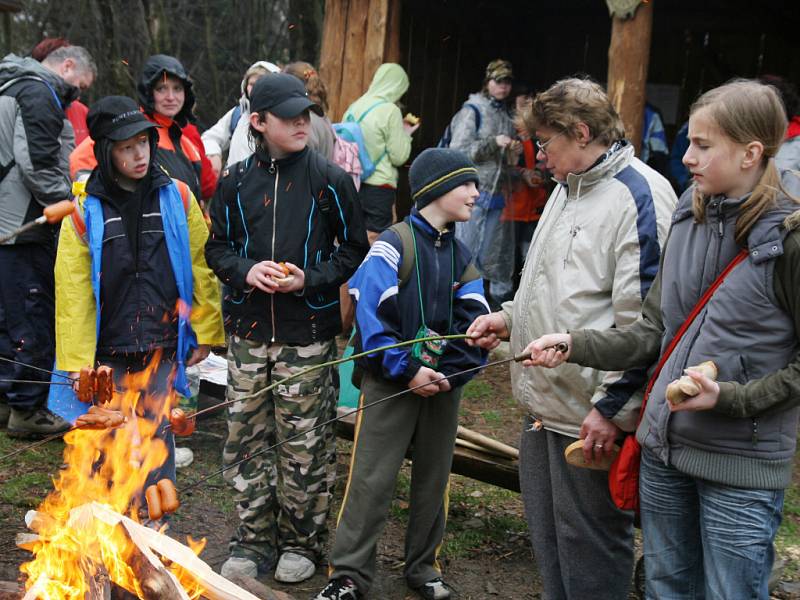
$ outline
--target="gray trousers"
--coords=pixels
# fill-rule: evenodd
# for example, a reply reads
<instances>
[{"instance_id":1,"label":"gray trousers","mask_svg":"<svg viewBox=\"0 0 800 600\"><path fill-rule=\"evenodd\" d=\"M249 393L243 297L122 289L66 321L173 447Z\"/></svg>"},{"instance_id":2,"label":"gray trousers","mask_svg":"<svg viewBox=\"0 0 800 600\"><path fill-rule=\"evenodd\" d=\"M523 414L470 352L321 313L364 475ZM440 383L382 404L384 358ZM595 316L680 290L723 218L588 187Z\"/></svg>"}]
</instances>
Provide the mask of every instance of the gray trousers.
<instances>
[{"instance_id":1,"label":"gray trousers","mask_svg":"<svg viewBox=\"0 0 800 600\"><path fill-rule=\"evenodd\" d=\"M418 587L441 574L437 562L438 549L445 531L449 477L457 426L461 388L427 398L410 393L359 412L349 475L330 558L331 578L347 576L353 579L361 592L366 594L374 580L377 545L395 490L397 476L407 449L413 443L409 516L405 542L405 577L409 586ZM404 385L383 380L367 374L361 384L360 406L408 388Z\"/></svg>"},{"instance_id":2,"label":"gray trousers","mask_svg":"<svg viewBox=\"0 0 800 600\"><path fill-rule=\"evenodd\" d=\"M525 511L535 557L543 583L543 600L626 600L630 586L633 562L633 513L619 510L609 497L607 472L570 466L564 458L564 449L576 439L547 430L531 431L527 418L520 440L520 480Z\"/></svg>"}]
</instances>

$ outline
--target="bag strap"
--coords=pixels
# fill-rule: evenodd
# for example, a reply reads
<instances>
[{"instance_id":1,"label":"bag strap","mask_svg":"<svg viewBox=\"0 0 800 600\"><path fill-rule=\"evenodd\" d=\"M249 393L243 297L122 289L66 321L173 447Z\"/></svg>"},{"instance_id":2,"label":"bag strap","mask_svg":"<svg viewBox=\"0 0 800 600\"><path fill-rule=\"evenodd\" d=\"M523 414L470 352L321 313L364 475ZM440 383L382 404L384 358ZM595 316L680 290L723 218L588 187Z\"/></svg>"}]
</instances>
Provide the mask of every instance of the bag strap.
<instances>
[{"instance_id":1,"label":"bag strap","mask_svg":"<svg viewBox=\"0 0 800 600\"><path fill-rule=\"evenodd\" d=\"M365 110L355 122L359 125L367 115L375 108L380 105L387 103L388 102L384 100L380 100L369 107Z\"/></svg>"},{"instance_id":2,"label":"bag strap","mask_svg":"<svg viewBox=\"0 0 800 600\"><path fill-rule=\"evenodd\" d=\"M702 310L731 271L748 256L748 249L743 249L737 254L704 293L690 312L686 319L679 328L662 355L647 385L644 396L637 423L637 428L643 417L648 398L653 387L662 369L681 339L697 316Z\"/></svg>"},{"instance_id":3,"label":"bag strap","mask_svg":"<svg viewBox=\"0 0 800 600\"><path fill-rule=\"evenodd\" d=\"M401 221L392 225L389 229L396 233L401 240L402 248L402 259L398 271L398 281L399 287L403 287L409 280L416 261L416 250L410 227L406 221Z\"/></svg>"}]
</instances>

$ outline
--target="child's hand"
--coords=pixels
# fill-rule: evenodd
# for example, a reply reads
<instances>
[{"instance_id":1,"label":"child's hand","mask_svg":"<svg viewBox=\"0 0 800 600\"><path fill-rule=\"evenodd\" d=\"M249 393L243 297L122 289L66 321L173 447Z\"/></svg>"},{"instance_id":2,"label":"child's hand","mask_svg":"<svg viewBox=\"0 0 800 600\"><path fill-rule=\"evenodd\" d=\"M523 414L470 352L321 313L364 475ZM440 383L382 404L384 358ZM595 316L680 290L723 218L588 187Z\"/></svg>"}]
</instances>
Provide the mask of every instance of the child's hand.
<instances>
[{"instance_id":1,"label":"child's hand","mask_svg":"<svg viewBox=\"0 0 800 600\"><path fill-rule=\"evenodd\" d=\"M187 367L192 366L201 362L209 356L211 347L208 345L200 345L195 349L194 349L185 364Z\"/></svg>"},{"instance_id":2,"label":"child's hand","mask_svg":"<svg viewBox=\"0 0 800 600\"><path fill-rule=\"evenodd\" d=\"M678 404L667 403L671 412L685 411L700 411L713 409L717 404L720 390L717 382L698 371L686 368L685 373L695 381L700 387L700 393Z\"/></svg>"},{"instance_id":3,"label":"child's hand","mask_svg":"<svg viewBox=\"0 0 800 600\"><path fill-rule=\"evenodd\" d=\"M413 393L417 394L424 397L429 397L441 391L438 380L442 378L443 375L423 365L408 384L408 388L412 389ZM423 386L416 389L417 386ZM427 383L429 385L423 385Z\"/></svg>"},{"instance_id":4,"label":"child's hand","mask_svg":"<svg viewBox=\"0 0 800 600\"><path fill-rule=\"evenodd\" d=\"M510 336L505 320L500 312L496 312L477 317L469 327L465 333L469 336L466 340L467 344L471 346L476 346L490 351L500 344L502 339L506 339Z\"/></svg>"},{"instance_id":5,"label":"child's hand","mask_svg":"<svg viewBox=\"0 0 800 600\"><path fill-rule=\"evenodd\" d=\"M290 293L304 289L304 271L292 263L286 262L281 264L284 266L281 277L277 282L280 286L274 291L285 293ZM288 269L288 275L284 273Z\"/></svg>"},{"instance_id":6,"label":"child's hand","mask_svg":"<svg viewBox=\"0 0 800 600\"><path fill-rule=\"evenodd\" d=\"M246 277L246 283L250 286L270 294L274 293L279 287L278 283L273 279L284 277L285 274L278 264L272 261L262 261L252 266Z\"/></svg>"},{"instance_id":7,"label":"child's hand","mask_svg":"<svg viewBox=\"0 0 800 600\"><path fill-rule=\"evenodd\" d=\"M542 366L548 368L553 368L558 366L567 360L571 354L572 340L571 335L567 334L549 334L540 337L529 344L522 353L529 354L530 358L522 361L523 366L527 367L534 366ZM567 351L563 352L557 351L554 346L561 343L567 343Z\"/></svg>"}]
</instances>

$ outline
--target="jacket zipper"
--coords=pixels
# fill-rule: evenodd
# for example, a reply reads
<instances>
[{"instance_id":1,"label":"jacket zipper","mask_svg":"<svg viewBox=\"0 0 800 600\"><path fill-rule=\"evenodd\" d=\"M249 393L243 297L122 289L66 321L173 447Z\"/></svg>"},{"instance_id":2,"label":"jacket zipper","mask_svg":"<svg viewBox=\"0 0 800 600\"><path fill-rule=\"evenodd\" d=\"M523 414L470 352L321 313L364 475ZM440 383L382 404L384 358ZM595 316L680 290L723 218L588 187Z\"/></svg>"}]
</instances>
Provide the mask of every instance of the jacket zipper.
<instances>
[{"instance_id":1,"label":"jacket zipper","mask_svg":"<svg viewBox=\"0 0 800 600\"><path fill-rule=\"evenodd\" d=\"M279 172L274 158L271 158L269 172L275 174L274 194L273 201L273 221L271 245L271 260L275 261L275 245L276 233L277 211L278 194ZM271 324L272 332L271 343L275 342L276 325L274 299L274 294L269 294L270 302Z\"/></svg>"}]
</instances>

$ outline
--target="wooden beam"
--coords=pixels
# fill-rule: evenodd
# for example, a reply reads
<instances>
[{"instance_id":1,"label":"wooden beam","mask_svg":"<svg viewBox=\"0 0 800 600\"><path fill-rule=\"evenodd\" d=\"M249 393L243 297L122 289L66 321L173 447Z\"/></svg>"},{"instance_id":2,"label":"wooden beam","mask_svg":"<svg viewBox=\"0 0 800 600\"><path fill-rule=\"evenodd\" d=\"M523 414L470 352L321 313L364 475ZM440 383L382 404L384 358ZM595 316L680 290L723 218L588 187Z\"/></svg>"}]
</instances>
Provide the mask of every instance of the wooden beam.
<instances>
[{"instance_id":1,"label":"wooden beam","mask_svg":"<svg viewBox=\"0 0 800 600\"><path fill-rule=\"evenodd\" d=\"M339 98L341 93L343 74L343 65L345 46L345 38L349 0L326 0L319 68L321 76L327 87L328 93L330 117L334 120L339 120L334 115L338 117L340 108Z\"/></svg>"},{"instance_id":2,"label":"wooden beam","mask_svg":"<svg viewBox=\"0 0 800 600\"><path fill-rule=\"evenodd\" d=\"M492 438L471 430L463 426L459 425L457 431L457 437L470 442L493 454L505 457L512 460L519 460L519 450Z\"/></svg>"},{"instance_id":3,"label":"wooden beam","mask_svg":"<svg viewBox=\"0 0 800 600\"><path fill-rule=\"evenodd\" d=\"M623 20L617 17L613 17L611 40L609 47L608 94L624 125L627 137L634 145L637 155L640 151L650 51L654 0L649 0L639 5L632 19Z\"/></svg>"},{"instance_id":4,"label":"wooden beam","mask_svg":"<svg viewBox=\"0 0 800 600\"><path fill-rule=\"evenodd\" d=\"M332 120L341 120L342 114L353 101L363 94L367 87L369 82L364 80L364 61L366 45L367 22L370 0L350 0L348 8L341 89L338 101L338 111L334 112Z\"/></svg>"},{"instance_id":5,"label":"wooden beam","mask_svg":"<svg viewBox=\"0 0 800 600\"><path fill-rule=\"evenodd\" d=\"M386 47L387 29L389 18L389 0L370 0L369 4L362 80L364 89L368 86L377 69L384 61Z\"/></svg>"}]
</instances>

